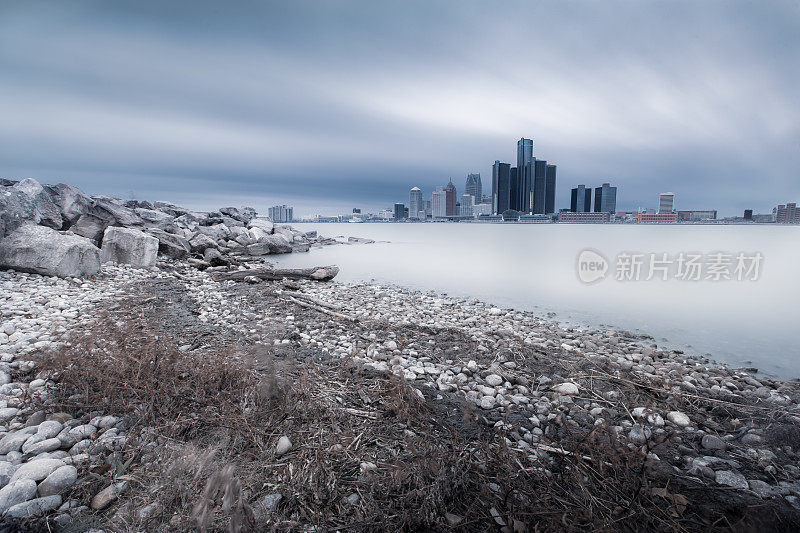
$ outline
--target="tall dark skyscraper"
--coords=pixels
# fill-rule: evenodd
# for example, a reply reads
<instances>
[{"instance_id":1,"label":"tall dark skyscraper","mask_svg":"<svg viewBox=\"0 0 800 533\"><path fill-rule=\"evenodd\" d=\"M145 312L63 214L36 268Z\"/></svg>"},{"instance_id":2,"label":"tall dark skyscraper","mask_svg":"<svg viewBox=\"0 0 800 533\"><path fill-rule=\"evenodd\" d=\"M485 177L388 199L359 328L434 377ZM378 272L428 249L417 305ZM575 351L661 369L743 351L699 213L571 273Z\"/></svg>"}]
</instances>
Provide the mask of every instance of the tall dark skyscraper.
<instances>
[{"instance_id":1,"label":"tall dark skyscraper","mask_svg":"<svg viewBox=\"0 0 800 533\"><path fill-rule=\"evenodd\" d=\"M533 174L534 178L533 183L533 203L531 211L535 214L545 214L546 210L546 174L547 162L543 160L533 160L534 171Z\"/></svg>"},{"instance_id":2,"label":"tall dark skyscraper","mask_svg":"<svg viewBox=\"0 0 800 533\"><path fill-rule=\"evenodd\" d=\"M493 165L492 182L492 211L496 214L502 214L503 211L510 209L511 184L510 177L510 172L511 168L509 163L502 163L497 159Z\"/></svg>"},{"instance_id":3,"label":"tall dark skyscraper","mask_svg":"<svg viewBox=\"0 0 800 533\"><path fill-rule=\"evenodd\" d=\"M465 194L472 195L474 198L474 204L481 203L482 195L482 184L481 180L480 173L472 173L467 175L465 190Z\"/></svg>"},{"instance_id":4,"label":"tall dark skyscraper","mask_svg":"<svg viewBox=\"0 0 800 533\"><path fill-rule=\"evenodd\" d=\"M395 220L399 220L407 218L407 213L408 213L407 209L404 204L400 203L394 203L394 216Z\"/></svg>"},{"instance_id":5,"label":"tall dark skyscraper","mask_svg":"<svg viewBox=\"0 0 800 533\"><path fill-rule=\"evenodd\" d=\"M456 188L453 184L451 179L448 184L445 188L446 196L446 216L453 216L458 215L457 205L457 193Z\"/></svg>"},{"instance_id":6,"label":"tall dark skyscraper","mask_svg":"<svg viewBox=\"0 0 800 533\"><path fill-rule=\"evenodd\" d=\"M555 213L555 203L556 181L556 165L547 165L546 169L545 202L545 214L550 214Z\"/></svg>"},{"instance_id":7,"label":"tall dark skyscraper","mask_svg":"<svg viewBox=\"0 0 800 533\"><path fill-rule=\"evenodd\" d=\"M523 212L530 212L532 207L532 198L534 174L535 170L534 165L534 143L532 139L521 138L517 144L517 190L518 188L517 196L518 206L516 209Z\"/></svg>"},{"instance_id":8,"label":"tall dark skyscraper","mask_svg":"<svg viewBox=\"0 0 800 533\"><path fill-rule=\"evenodd\" d=\"M580 185L576 188L571 189L571 198L570 211L575 212L591 212L591 196L592 192L591 188L586 188L585 185Z\"/></svg>"},{"instance_id":9,"label":"tall dark skyscraper","mask_svg":"<svg viewBox=\"0 0 800 533\"><path fill-rule=\"evenodd\" d=\"M519 188L519 173L517 167L511 167L509 177L509 209L520 211ZM502 214L501 210L498 214Z\"/></svg>"},{"instance_id":10,"label":"tall dark skyscraper","mask_svg":"<svg viewBox=\"0 0 800 533\"><path fill-rule=\"evenodd\" d=\"M616 199L617 187L611 187L609 183L603 183L601 187L596 187L595 191L594 212L601 212L616 213Z\"/></svg>"}]
</instances>

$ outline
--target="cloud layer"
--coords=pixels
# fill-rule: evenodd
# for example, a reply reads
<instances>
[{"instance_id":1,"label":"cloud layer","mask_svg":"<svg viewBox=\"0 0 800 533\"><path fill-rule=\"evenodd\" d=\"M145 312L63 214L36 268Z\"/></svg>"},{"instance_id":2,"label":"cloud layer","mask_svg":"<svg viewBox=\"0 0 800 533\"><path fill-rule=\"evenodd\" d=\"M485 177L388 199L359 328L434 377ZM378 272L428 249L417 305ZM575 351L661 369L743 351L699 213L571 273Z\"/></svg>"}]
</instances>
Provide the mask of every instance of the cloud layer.
<instances>
[{"instance_id":1,"label":"cloud layer","mask_svg":"<svg viewBox=\"0 0 800 533\"><path fill-rule=\"evenodd\" d=\"M491 162L514 159L516 138L534 137L537 155L559 164L557 207L567 205L570 186L610 181L619 186L619 208L653 206L658 191L676 191L678 208L715 208L732 215L747 207L766 212L779 202L800 200L800 68L800 5L796 2L528 2L495 4L479 2L263 2L226 4L196 2L8 2L0 3L0 176L69 181L91 192L148 198L168 198L202 208L228 203L294 203L301 214L341 212L355 205L374 210L406 199L409 187L420 186L426 194L452 177L460 191L467 173L479 171L489 184Z\"/></svg>"}]
</instances>

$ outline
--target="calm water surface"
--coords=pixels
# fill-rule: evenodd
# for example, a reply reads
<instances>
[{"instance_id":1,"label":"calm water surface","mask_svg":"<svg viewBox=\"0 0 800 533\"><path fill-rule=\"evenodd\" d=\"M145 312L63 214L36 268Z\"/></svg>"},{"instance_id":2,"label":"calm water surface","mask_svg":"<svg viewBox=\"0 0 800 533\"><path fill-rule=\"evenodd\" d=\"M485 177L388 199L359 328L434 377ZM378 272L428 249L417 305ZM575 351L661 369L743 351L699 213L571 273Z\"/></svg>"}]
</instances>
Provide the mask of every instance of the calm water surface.
<instances>
[{"instance_id":1,"label":"calm water surface","mask_svg":"<svg viewBox=\"0 0 800 533\"><path fill-rule=\"evenodd\" d=\"M753 366L770 375L785 378L800 377L800 352L797 341L800 317L800 227L781 226L621 225L549 225L440 223L408 224L295 224L302 231L316 230L323 236L358 236L380 241L369 245L333 246L313 250L308 254L290 254L276 259L281 266L304 266L336 264L342 267L337 281L375 281L458 296L473 297L504 307L533 311L541 315L555 311L557 320L577 326L625 328L652 335L660 345L679 347L690 353L704 353L735 366ZM754 281L685 281L674 278L674 264L668 280L617 281L614 267L618 253L646 253L641 277L646 278L649 253L666 254L673 260L681 253L762 253L760 277ZM576 274L578 253L590 247L609 259L610 269L605 279L590 285L581 282Z\"/></svg>"}]
</instances>

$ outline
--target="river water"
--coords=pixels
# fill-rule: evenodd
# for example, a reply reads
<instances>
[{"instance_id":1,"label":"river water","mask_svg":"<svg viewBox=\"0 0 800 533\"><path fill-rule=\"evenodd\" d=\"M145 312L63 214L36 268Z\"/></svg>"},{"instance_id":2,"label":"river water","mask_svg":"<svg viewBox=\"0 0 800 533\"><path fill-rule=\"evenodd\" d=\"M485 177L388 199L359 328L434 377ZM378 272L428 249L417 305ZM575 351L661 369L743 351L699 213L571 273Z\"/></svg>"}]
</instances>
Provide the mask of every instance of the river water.
<instances>
[{"instance_id":1,"label":"river water","mask_svg":"<svg viewBox=\"0 0 800 533\"><path fill-rule=\"evenodd\" d=\"M756 367L765 374L786 379L800 376L800 351L796 337L800 328L800 227L768 225L583 225L553 224L401 223L365 224L295 224L300 231L317 230L322 236L353 236L374 239L377 243L326 247L309 252L272 257L281 267L338 264L341 269L336 281L374 281L459 296L474 297L504 307L526 310L545 316L549 312L556 313L555 320L578 327L613 327L651 334L659 345L682 348L688 353L708 354L715 359L736 366ZM603 260L607 268L603 277Z\"/></svg>"}]
</instances>

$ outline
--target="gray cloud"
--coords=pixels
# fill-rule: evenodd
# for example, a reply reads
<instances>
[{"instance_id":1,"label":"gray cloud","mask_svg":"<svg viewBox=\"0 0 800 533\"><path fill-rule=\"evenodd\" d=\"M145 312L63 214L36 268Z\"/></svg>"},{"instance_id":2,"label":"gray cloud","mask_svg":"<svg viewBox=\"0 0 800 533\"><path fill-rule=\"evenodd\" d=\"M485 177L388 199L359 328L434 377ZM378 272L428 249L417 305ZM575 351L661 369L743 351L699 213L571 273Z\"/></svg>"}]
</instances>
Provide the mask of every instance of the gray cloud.
<instances>
[{"instance_id":1,"label":"gray cloud","mask_svg":"<svg viewBox=\"0 0 800 533\"><path fill-rule=\"evenodd\" d=\"M681 208L714 208L731 215L748 206L764 212L779 202L800 200L800 109L796 90L800 82L800 8L798 2L565 2L488 4L476 2L261 2L228 4L196 2L9 2L0 7L0 175L70 181L92 192L153 198L164 196L202 208L234 203L294 202L299 213L336 212L356 204L373 210L407 198L407 189L416 184L428 192L452 176L460 189L467 172L481 171L487 184L493 160L512 160L517 137L534 137L537 155L559 164L558 206L566 204L570 186L611 180L620 186L619 207L651 206L658 191L674 190Z\"/></svg>"}]
</instances>

